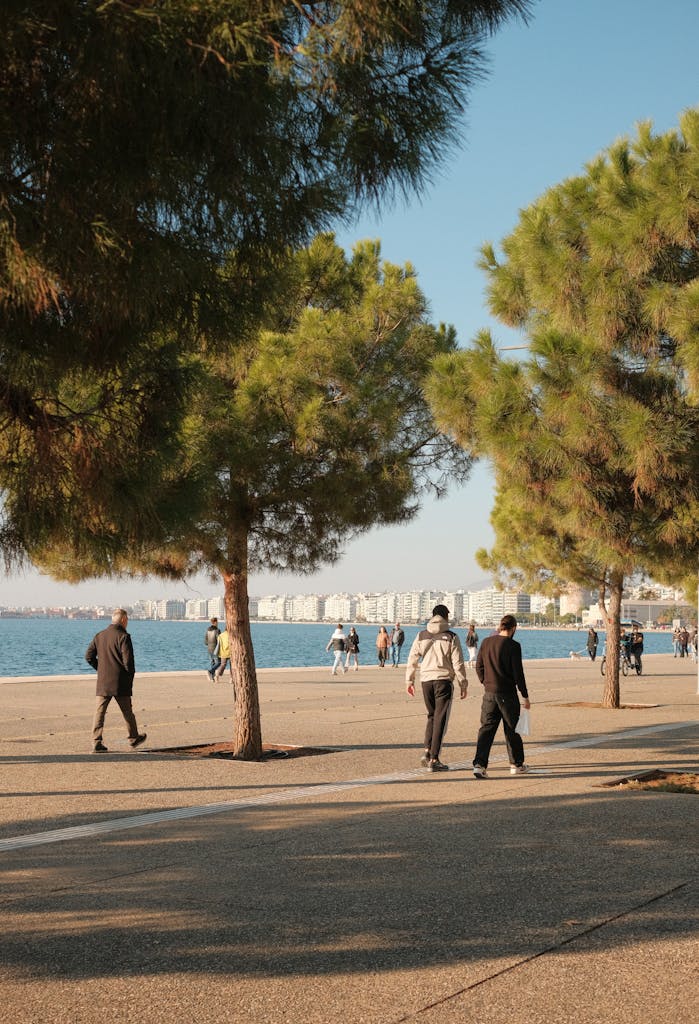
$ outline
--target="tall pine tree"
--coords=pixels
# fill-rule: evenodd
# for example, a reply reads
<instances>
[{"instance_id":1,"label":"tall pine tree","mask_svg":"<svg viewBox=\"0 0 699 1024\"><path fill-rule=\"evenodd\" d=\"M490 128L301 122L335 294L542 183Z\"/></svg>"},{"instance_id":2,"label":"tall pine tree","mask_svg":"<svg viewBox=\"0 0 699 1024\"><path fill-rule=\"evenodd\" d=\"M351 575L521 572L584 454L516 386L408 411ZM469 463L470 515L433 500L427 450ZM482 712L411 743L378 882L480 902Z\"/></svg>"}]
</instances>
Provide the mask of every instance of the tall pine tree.
<instances>
[{"instance_id":1,"label":"tall pine tree","mask_svg":"<svg viewBox=\"0 0 699 1024\"><path fill-rule=\"evenodd\" d=\"M529 338L529 356L520 363L501 358L489 334L482 334L471 351L441 358L429 389L438 422L454 432L466 449L492 461L498 488L493 518L497 538L492 553L482 553L483 564L499 574L513 570L528 581L575 582L598 587L605 608L610 666L603 697L604 706L619 707L618 655L620 606L624 581L638 571L677 580L697 571L699 552L699 347L696 340L699 323L699 111L684 114L680 131L657 136L643 124L636 140L619 142L587 167L586 173L551 189L521 214L517 229L503 241L501 258L487 245L483 255L491 309L504 323L522 329Z\"/></svg>"}]
</instances>

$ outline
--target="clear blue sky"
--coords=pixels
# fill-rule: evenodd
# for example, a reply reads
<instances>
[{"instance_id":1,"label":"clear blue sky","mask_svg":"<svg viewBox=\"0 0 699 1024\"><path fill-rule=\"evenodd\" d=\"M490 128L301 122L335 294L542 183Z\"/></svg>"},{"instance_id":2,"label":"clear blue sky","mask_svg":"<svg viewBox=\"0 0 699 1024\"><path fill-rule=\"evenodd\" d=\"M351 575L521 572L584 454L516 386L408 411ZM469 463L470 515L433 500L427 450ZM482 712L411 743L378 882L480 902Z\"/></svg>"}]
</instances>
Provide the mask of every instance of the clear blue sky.
<instances>
[{"instance_id":1,"label":"clear blue sky","mask_svg":"<svg viewBox=\"0 0 699 1024\"><path fill-rule=\"evenodd\" d=\"M489 41L490 73L472 92L462 148L453 153L424 196L375 216L367 216L338 238L348 248L359 238L380 238L384 257L396 263L412 262L431 304L433 319L454 324L464 347L481 327L490 327L505 345L513 339L491 319L484 305L484 279L474 264L483 241L498 242L514 228L520 211L551 185L579 172L590 159L620 136L632 134L637 121L651 119L659 132L675 127L680 111L699 104L696 45L699 34L699 2L688 0L539 0L529 26L514 22ZM484 579L473 554L491 541L492 482L486 466L478 466L467 485L440 502L426 502L418 518L407 526L377 530L349 544L343 561L308 577L259 575L251 579L252 594L464 587ZM221 586L198 578L188 587L152 582L103 580L70 588L31 573L23 577L0 578L0 604L128 603L140 597L214 595Z\"/></svg>"}]
</instances>

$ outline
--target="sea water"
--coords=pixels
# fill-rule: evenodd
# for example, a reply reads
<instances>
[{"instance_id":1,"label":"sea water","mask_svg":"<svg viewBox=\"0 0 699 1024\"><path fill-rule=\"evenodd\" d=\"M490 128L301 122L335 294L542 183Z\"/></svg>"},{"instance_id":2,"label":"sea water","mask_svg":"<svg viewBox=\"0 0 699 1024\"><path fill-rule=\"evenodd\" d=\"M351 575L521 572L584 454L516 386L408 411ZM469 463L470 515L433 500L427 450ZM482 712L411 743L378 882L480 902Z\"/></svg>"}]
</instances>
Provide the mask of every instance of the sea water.
<instances>
[{"instance_id":1,"label":"sea water","mask_svg":"<svg viewBox=\"0 0 699 1024\"><path fill-rule=\"evenodd\" d=\"M0 618L0 676L50 676L88 674L93 672L83 658L93 636L109 624L108 620L33 618ZM133 639L137 672L206 670L210 664L203 638L209 622L132 620L127 628ZM335 624L256 623L251 626L257 668L307 667L332 664L332 655L324 650ZM567 658L572 650L586 657L587 630L521 629L516 633L526 659ZM378 626L358 623L356 627L360 638L359 665L375 665L377 661L375 643ZM668 653L673 651L670 632L650 633L646 632L645 653ZM420 626L405 626L405 643L400 662L405 663L410 645ZM457 633L465 650L465 628L456 627ZM490 628L478 628L480 639L490 634ZM602 653L605 634L601 633L598 654Z\"/></svg>"}]
</instances>

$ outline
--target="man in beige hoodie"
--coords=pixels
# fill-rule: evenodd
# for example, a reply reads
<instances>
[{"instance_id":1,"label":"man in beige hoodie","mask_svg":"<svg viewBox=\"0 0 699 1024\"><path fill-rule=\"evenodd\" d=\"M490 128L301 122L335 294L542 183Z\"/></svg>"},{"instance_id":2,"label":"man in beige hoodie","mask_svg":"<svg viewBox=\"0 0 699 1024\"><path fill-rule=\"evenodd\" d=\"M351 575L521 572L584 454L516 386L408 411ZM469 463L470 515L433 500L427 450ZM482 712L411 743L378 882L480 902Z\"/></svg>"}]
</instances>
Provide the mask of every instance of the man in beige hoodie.
<instances>
[{"instance_id":1,"label":"man in beige hoodie","mask_svg":"<svg viewBox=\"0 0 699 1024\"><path fill-rule=\"evenodd\" d=\"M467 696L468 683L461 645L457 634L449 629L449 609L440 603L434 607L432 617L424 629L416 637L411 647L406 670L406 688L410 696L414 696L416 671L419 663L422 689L427 712L425 739L425 751L421 764L431 772L447 771L449 767L441 762L439 756L448 721L453 695L455 678L459 684L462 700Z\"/></svg>"}]
</instances>

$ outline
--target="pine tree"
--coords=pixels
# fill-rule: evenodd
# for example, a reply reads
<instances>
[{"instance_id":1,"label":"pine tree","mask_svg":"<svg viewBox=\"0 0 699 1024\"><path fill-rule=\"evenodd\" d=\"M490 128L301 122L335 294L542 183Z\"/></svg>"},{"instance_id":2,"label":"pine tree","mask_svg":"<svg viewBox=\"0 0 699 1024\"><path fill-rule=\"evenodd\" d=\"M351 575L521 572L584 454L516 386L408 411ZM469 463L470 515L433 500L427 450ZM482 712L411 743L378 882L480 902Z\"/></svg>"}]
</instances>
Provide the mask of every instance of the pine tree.
<instances>
[{"instance_id":1,"label":"pine tree","mask_svg":"<svg viewBox=\"0 0 699 1024\"><path fill-rule=\"evenodd\" d=\"M430 388L438 422L452 426L467 449L492 461L498 483L493 520L497 538L492 553L481 553L482 563L496 572L518 571L524 579L560 586L569 581L599 588L605 612L610 666L602 704L619 707L618 655L620 606L624 580L639 571L676 580L696 570L699 551L699 414L696 400L699 377L696 301L699 285L699 111L689 111L681 119L681 131L656 136L643 124L634 143L621 141L587 167L586 173L551 189L521 215L517 228L503 243L501 260L490 245L484 248L483 265L488 275L490 308L504 322L527 332L530 355L520 363L501 358L487 332L480 336L473 351L443 358Z\"/></svg>"},{"instance_id":2,"label":"pine tree","mask_svg":"<svg viewBox=\"0 0 699 1024\"><path fill-rule=\"evenodd\" d=\"M310 572L323 563L335 561L350 538L376 525L405 522L417 512L419 494L426 488L441 494L450 481L463 481L471 463L464 453L436 429L421 387L434 355L455 350L454 330L430 324L426 304L412 269L381 262L378 243L362 242L349 260L331 237L326 234L292 257L269 309L266 327L245 349L203 355L200 374L179 432L180 484L189 509L169 535L140 546L121 544L119 532L83 521L79 494L74 501L75 543L65 546L58 531L42 548L32 548L32 558L58 576L79 579L108 572L152 573L178 578L205 569L223 581L235 685L235 752L242 759L260 758L262 738L248 606L248 572L258 569Z\"/></svg>"}]
</instances>

